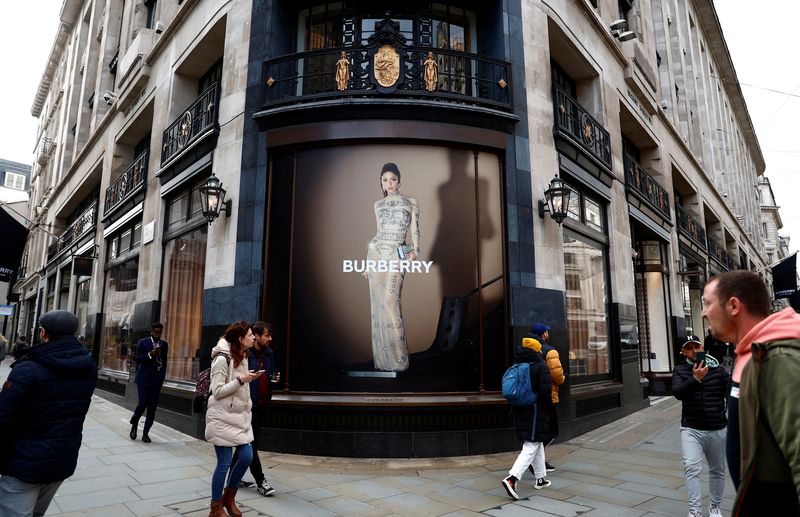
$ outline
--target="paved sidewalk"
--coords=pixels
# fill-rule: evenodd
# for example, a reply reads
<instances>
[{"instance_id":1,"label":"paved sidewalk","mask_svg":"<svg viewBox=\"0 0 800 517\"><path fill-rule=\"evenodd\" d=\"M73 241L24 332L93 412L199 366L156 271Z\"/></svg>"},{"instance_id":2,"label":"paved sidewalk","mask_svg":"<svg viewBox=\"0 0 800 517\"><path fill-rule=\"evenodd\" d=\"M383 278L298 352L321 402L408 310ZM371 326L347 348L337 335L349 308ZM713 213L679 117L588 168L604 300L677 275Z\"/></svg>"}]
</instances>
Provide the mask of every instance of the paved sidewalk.
<instances>
[{"instance_id":1,"label":"paved sidewalk","mask_svg":"<svg viewBox=\"0 0 800 517\"><path fill-rule=\"evenodd\" d=\"M552 487L534 491L532 475L518 484L521 501L511 501L499 483L516 457L515 453L440 459L360 460L260 453L266 475L278 492L272 497L261 497L252 489L240 489L237 499L246 516L459 516L574 516L579 515L624 517L687 514L686 492L683 483L679 434L680 404L672 398L653 399L653 406L565 443L547 447L548 460L558 469L549 476ZM47 514L63 516L207 516L210 493L210 479L215 463L212 446L157 423L150 432L153 444L128 439L130 411L95 396L84 427L84 440L76 473L61 486ZM723 510L729 515L733 497L733 487L728 480ZM0 382L9 374L8 360L0 364ZM707 475L704 475L703 493L707 495Z\"/></svg>"}]
</instances>

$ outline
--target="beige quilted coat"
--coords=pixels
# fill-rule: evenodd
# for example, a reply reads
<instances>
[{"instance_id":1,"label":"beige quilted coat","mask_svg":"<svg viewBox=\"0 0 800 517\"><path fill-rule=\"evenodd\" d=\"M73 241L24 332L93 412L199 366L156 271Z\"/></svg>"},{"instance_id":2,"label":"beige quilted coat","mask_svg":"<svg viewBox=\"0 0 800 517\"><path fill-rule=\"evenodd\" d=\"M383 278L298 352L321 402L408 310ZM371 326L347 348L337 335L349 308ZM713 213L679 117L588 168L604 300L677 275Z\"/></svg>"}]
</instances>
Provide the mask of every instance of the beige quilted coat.
<instances>
[{"instance_id":1,"label":"beige quilted coat","mask_svg":"<svg viewBox=\"0 0 800 517\"><path fill-rule=\"evenodd\" d=\"M249 443L253 441L253 432L251 424L251 410L252 404L248 384L241 385L236 378L245 375L248 371L248 363L246 357L238 367L234 367L233 358L228 365L225 356L219 355L212 361L210 387L211 391L206 414L205 438L210 443L217 446L235 446ZM224 339L220 339L212 351L212 357L219 352L230 354L230 344Z\"/></svg>"}]
</instances>

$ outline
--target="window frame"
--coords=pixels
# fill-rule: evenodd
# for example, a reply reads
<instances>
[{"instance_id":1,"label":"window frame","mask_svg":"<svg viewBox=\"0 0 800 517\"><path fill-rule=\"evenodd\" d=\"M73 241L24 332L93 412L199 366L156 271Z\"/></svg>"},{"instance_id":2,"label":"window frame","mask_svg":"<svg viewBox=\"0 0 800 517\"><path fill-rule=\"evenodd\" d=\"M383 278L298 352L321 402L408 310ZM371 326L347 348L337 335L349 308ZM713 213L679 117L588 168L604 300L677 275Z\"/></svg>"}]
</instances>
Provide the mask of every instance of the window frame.
<instances>
[{"instance_id":1,"label":"window frame","mask_svg":"<svg viewBox=\"0 0 800 517\"><path fill-rule=\"evenodd\" d=\"M3 186L11 189L24 191L26 184L26 175L10 171L5 171L4 185ZM21 181L21 186L16 188L15 184ZM9 181L10 178L13 181Z\"/></svg>"}]
</instances>

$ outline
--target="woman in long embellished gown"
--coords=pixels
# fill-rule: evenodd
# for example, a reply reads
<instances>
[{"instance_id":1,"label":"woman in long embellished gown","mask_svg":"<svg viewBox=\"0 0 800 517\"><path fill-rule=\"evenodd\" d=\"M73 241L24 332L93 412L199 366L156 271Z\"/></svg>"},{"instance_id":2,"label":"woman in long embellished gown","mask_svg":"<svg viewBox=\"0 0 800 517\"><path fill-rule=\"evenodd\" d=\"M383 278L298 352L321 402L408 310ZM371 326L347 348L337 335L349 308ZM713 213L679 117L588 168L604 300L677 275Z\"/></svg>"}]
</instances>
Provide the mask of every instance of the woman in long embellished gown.
<instances>
[{"instance_id":1,"label":"woman in long embellished gown","mask_svg":"<svg viewBox=\"0 0 800 517\"><path fill-rule=\"evenodd\" d=\"M384 197L373 204L378 232L368 245L367 259L378 261L400 261L399 247L406 244L406 238L410 233L411 245L407 247L404 260L419 260L419 208L417 199L400 194L400 170L394 163L386 163L380 172L380 182ZM383 371L405 371L409 365L408 351L402 315L401 298L404 272L378 272L370 271L365 274L369 280L372 334L372 347L375 369Z\"/></svg>"}]
</instances>

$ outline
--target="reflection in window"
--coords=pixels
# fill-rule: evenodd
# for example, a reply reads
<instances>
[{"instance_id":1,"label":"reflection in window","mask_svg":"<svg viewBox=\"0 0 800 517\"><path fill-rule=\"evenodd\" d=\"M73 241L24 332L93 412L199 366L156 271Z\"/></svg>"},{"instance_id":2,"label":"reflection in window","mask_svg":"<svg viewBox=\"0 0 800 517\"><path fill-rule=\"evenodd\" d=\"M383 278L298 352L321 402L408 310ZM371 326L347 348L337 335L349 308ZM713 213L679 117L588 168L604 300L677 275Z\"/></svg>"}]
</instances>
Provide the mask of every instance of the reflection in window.
<instances>
[{"instance_id":1,"label":"reflection in window","mask_svg":"<svg viewBox=\"0 0 800 517\"><path fill-rule=\"evenodd\" d=\"M164 257L164 273L161 321L165 321L164 338L170 345L167 375L168 379L180 381L192 381L198 373L202 314L202 306L206 250L207 224L167 242Z\"/></svg>"},{"instance_id":2,"label":"reflection in window","mask_svg":"<svg viewBox=\"0 0 800 517\"><path fill-rule=\"evenodd\" d=\"M111 370L122 371L127 371L127 363L131 348L136 344L130 342L131 321L133 316L137 286L139 260L138 257L110 269L106 273L106 285L103 309L103 324L100 354L100 367Z\"/></svg>"},{"instance_id":3,"label":"reflection in window","mask_svg":"<svg viewBox=\"0 0 800 517\"><path fill-rule=\"evenodd\" d=\"M610 373L610 357L606 315L607 293L605 265L605 251L602 246L572 232L566 230L563 237L567 304L567 326L569 330L569 350L570 374L577 376L601 375Z\"/></svg>"},{"instance_id":4,"label":"reflection in window","mask_svg":"<svg viewBox=\"0 0 800 517\"><path fill-rule=\"evenodd\" d=\"M91 350L92 346L88 330L88 309L90 292L91 276L81 276L77 277L76 294L75 313L78 319L78 339L86 348Z\"/></svg>"}]
</instances>

